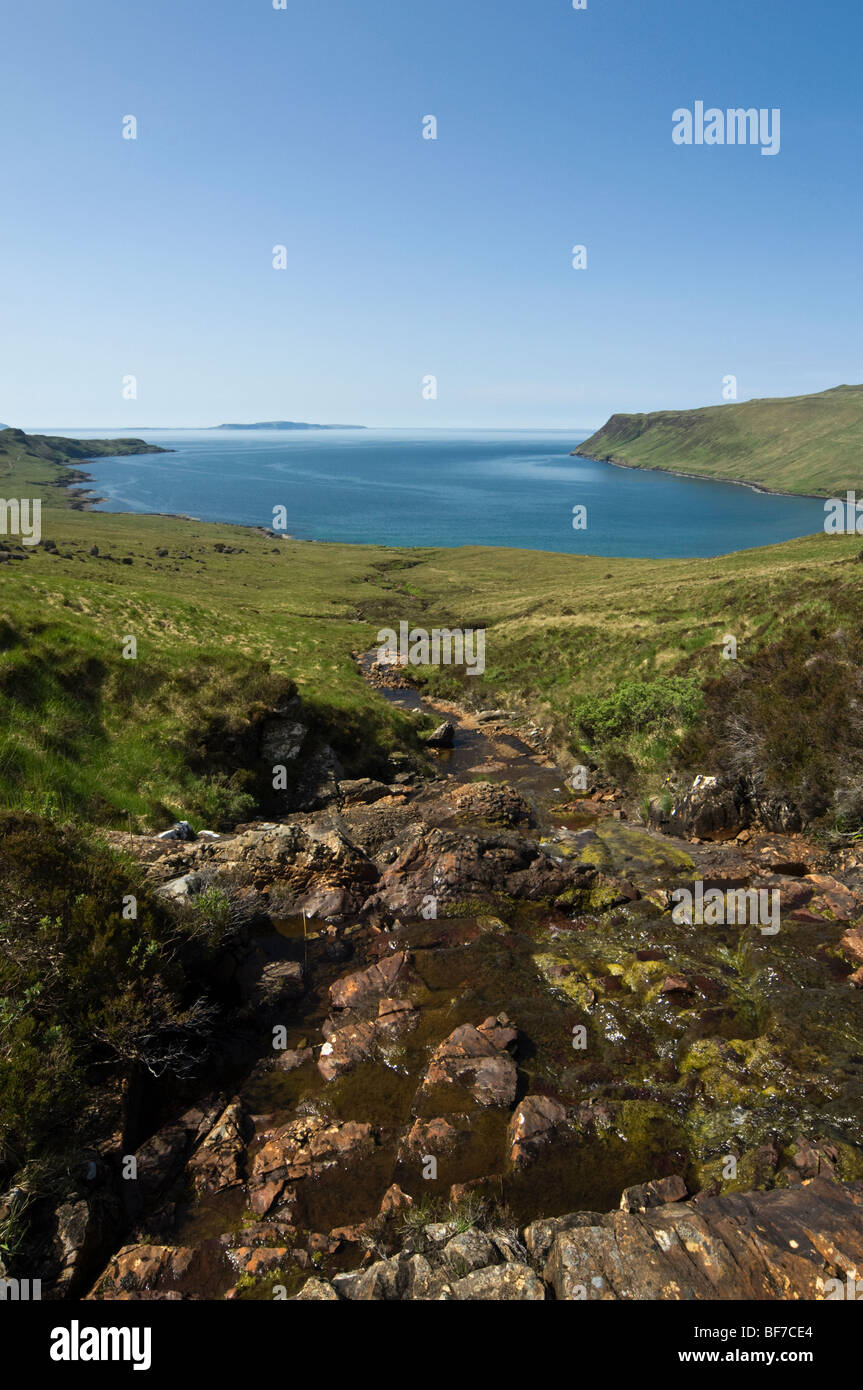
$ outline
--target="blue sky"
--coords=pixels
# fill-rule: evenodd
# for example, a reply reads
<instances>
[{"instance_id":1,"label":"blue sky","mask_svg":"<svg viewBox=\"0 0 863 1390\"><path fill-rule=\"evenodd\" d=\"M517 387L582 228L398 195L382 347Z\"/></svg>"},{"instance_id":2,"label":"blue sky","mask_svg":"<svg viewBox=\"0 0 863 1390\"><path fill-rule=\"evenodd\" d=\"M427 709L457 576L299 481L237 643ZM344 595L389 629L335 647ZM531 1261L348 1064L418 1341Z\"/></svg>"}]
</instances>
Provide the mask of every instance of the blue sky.
<instances>
[{"instance_id":1,"label":"blue sky","mask_svg":"<svg viewBox=\"0 0 863 1390\"><path fill-rule=\"evenodd\" d=\"M583 12L560 0L292 0L283 11L262 0L43 0L6 11L0 125L4 215L0 229L0 419L23 427L188 425L275 418L401 426L591 427L615 411L683 407L720 402L724 376L736 375L740 398L802 393L861 379L861 119L858 71L863 29L860 0L818 5L812 0L590 0ZM755 148L674 146L671 113L698 100L720 107L781 108L781 152L771 159ZM572 270L571 247L588 246L587 270ZM438 140L422 140L422 117L437 117ZM271 268L275 244L287 246L288 270ZM137 117L138 140L122 139L122 118ZM438 378L438 399L423 400L422 380ZM137 377L137 400L122 399L126 375Z\"/></svg>"}]
</instances>

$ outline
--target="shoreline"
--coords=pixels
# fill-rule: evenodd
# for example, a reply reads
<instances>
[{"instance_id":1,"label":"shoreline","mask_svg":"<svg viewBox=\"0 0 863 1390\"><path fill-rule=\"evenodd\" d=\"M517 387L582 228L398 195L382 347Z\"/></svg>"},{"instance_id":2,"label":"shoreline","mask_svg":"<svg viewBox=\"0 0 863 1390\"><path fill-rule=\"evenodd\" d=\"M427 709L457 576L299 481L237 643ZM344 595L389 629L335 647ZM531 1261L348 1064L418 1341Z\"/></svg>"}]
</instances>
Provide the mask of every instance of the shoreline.
<instances>
[{"instance_id":1,"label":"shoreline","mask_svg":"<svg viewBox=\"0 0 863 1390\"><path fill-rule=\"evenodd\" d=\"M632 471L663 473L695 480L720 483L727 482L767 495L822 501L826 499L810 494L787 493L743 480L714 478L675 470L629 464L617 459L599 459L579 453L577 449L570 452L570 457L578 457ZM477 543L478 548L547 554L565 555L574 560L640 561L661 560L676 560L681 563L696 560L711 560L742 552L733 550L705 556L621 556L598 554L577 554L567 551L534 550L523 546L490 546ZM189 521L208 526L228 526L270 536L277 541L295 541L303 539L289 533L274 532L253 523L208 520L188 514L159 511L107 512L103 514L121 516L133 515L152 516ZM57 482L57 486L69 490L72 510L94 512L97 504L111 500L96 495L92 489L76 487L78 483L94 481L93 476L83 470L68 468L69 476ZM428 550L428 545L387 546L372 542L319 541L315 539L304 543L367 546L377 549ZM462 549L471 547L438 545L431 549ZM84 463L98 461L101 455L79 461ZM742 547L744 550L769 548L769 546ZM154 448L152 452L165 453L174 451Z\"/></svg>"},{"instance_id":2,"label":"shoreline","mask_svg":"<svg viewBox=\"0 0 863 1390\"><path fill-rule=\"evenodd\" d=\"M724 483L747 488L752 491L766 495L819 501L823 502L828 499L821 495L786 491L742 479L734 478L716 477L709 474L695 473L673 468L665 468L655 465L643 465L628 463L618 458L610 457L601 458L583 453L577 448L571 452L570 457L586 458L590 461L605 463L615 467L631 471L652 472L716 483Z\"/></svg>"}]
</instances>

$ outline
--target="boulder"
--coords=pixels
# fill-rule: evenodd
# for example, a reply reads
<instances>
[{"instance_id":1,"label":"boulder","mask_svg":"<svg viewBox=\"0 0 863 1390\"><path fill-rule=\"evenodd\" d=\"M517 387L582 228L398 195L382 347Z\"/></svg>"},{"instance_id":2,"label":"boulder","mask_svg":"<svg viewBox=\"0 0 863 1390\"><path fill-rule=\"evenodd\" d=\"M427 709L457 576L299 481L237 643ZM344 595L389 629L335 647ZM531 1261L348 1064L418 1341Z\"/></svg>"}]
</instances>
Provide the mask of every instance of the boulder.
<instances>
[{"instance_id":1,"label":"boulder","mask_svg":"<svg viewBox=\"0 0 863 1390\"><path fill-rule=\"evenodd\" d=\"M339 979L330 988L330 996L333 1008L341 1010L366 1008L381 996L386 996L397 982L405 977L408 960L406 951L397 951L365 970Z\"/></svg>"},{"instance_id":2,"label":"boulder","mask_svg":"<svg viewBox=\"0 0 863 1390\"><path fill-rule=\"evenodd\" d=\"M202 872L189 872L160 886L156 891L158 895L179 903L184 903L204 890L207 885L208 879Z\"/></svg>"},{"instance_id":3,"label":"boulder","mask_svg":"<svg viewBox=\"0 0 863 1390\"><path fill-rule=\"evenodd\" d=\"M122 1247L111 1260L88 1297L98 1299L111 1299L146 1292L158 1292L163 1295L169 1290L177 1288L189 1274L195 1262L197 1253L193 1248L159 1245L139 1244Z\"/></svg>"},{"instance_id":4,"label":"boulder","mask_svg":"<svg viewBox=\"0 0 863 1390\"><path fill-rule=\"evenodd\" d=\"M376 1144L371 1124L352 1121L332 1122L322 1116L312 1115L295 1118L277 1130L256 1154L253 1161L250 1189L279 1181L295 1181L315 1176L343 1160L371 1152Z\"/></svg>"},{"instance_id":5,"label":"boulder","mask_svg":"<svg viewBox=\"0 0 863 1390\"><path fill-rule=\"evenodd\" d=\"M516 1167L531 1160L555 1127L566 1123L566 1109L557 1101L547 1096L527 1096L517 1106L509 1125L510 1160Z\"/></svg>"},{"instance_id":6,"label":"boulder","mask_svg":"<svg viewBox=\"0 0 863 1390\"><path fill-rule=\"evenodd\" d=\"M505 784L478 782L458 786L451 794L455 810L459 816L485 824L514 828L533 825L534 817L530 805L515 789Z\"/></svg>"},{"instance_id":7,"label":"boulder","mask_svg":"<svg viewBox=\"0 0 863 1390\"><path fill-rule=\"evenodd\" d=\"M430 748L449 749L453 747L455 736L455 726L449 721L443 721L425 740L426 746Z\"/></svg>"},{"instance_id":8,"label":"boulder","mask_svg":"<svg viewBox=\"0 0 863 1390\"><path fill-rule=\"evenodd\" d=\"M184 820L176 823L173 826L157 835L156 838L160 840L173 840L187 842L194 842L197 838L196 834L189 823Z\"/></svg>"},{"instance_id":9,"label":"boulder","mask_svg":"<svg viewBox=\"0 0 863 1390\"><path fill-rule=\"evenodd\" d=\"M555 899L569 889L581 889L595 879L596 867L577 863L555 863L535 841L513 832L484 833L437 828L422 830L382 872L374 894L363 905L364 914L381 909L419 919L428 897L437 899L439 914L441 904L476 899L496 903L500 895L533 901Z\"/></svg>"},{"instance_id":10,"label":"boulder","mask_svg":"<svg viewBox=\"0 0 863 1390\"><path fill-rule=\"evenodd\" d=\"M692 839L729 839L734 837L750 822L733 790L714 776L699 775L695 778L689 791L674 803L667 825L659 823L672 834Z\"/></svg>"},{"instance_id":11,"label":"boulder","mask_svg":"<svg viewBox=\"0 0 863 1390\"><path fill-rule=\"evenodd\" d=\"M627 1212L641 1212L671 1202L683 1202L687 1196L686 1182L679 1176L672 1176L629 1187L623 1191L620 1202L620 1210Z\"/></svg>"},{"instance_id":12,"label":"boulder","mask_svg":"<svg viewBox=\"0 0 863 1390\"><path fill-rule=\"evenodd\" d=\"M432 1055L423 1085L427 1089L441 1085L459 1084L467 1088L481 1106L510 1105L515 1100L517 1081L517 1067L507 1049L514 1044L517 1035L505 1013L486 1020L478 1028L466 1023L457 1027Z\"/></svg>"}]
</instances>

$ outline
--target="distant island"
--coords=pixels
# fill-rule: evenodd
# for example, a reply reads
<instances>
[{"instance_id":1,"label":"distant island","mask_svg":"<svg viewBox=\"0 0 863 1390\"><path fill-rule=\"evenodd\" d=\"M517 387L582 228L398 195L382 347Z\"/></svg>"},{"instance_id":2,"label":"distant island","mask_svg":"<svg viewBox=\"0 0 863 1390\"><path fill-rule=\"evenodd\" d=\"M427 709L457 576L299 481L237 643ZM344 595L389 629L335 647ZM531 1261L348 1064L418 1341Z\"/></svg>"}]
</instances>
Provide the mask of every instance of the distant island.
<instances>
[{"instance_id":1,"label":"distant island","mask_svg":"<svg viewBox=\"0 0 863 1390\"><path fill-rule=\"evenodd\" d=\"M816 394L784 398L767 398L684 411L663 411L646 414L614 414L601 429L578 446L572 453L624 466L689 474L744 483L763 490L815 496L836 496L861 485L860 460L863 443L863 385L843 385Z\"/></svg>"},{"instance_id":2,"label":"distant island","mask_svg":"<svg viewBox=\"0 0 863 1390\"><path fill-rule=\"evenodd\" d=\"M239 423L225 423L214 428L226 430L252 430L256 429L287 430L332 430L347 429L356 430L365 429L366 426L338 424L318 424L302 422L284 421L271 421L267 422Z\"/></svg>"}]
</instances>

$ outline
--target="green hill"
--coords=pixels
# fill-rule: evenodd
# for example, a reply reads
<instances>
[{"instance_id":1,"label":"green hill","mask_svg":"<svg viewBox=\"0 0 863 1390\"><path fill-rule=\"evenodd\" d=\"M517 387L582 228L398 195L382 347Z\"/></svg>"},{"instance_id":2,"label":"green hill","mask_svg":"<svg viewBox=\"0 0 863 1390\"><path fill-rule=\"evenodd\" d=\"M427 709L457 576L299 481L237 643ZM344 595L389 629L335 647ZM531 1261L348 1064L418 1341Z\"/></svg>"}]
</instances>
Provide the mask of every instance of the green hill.
<instances>
[{"instance_id":1,"label":"green hill","mask_svg":"<svg viewBox=\"0 0 863 1390\"><path fill-rule=\"evenodd\" d=\"M663 411L646 414L615 414L590 438L577 447L575 454L626 465L749 483L768 490L828 497L843 495L848 489L863 491L863 385L844 385L813 395L730 403L687 411Z\"/></svg>"},{"instance_id":2,"label":"green hill","mask_svg":"<svg viewBox=\"0 0 863 1390\"><path fill-rule=\"evenodd\" d=\"M486 627L486 674L467 679L448 668L420 671L433 691L457 696L480 708L504 703L543 723L557 749L577 759L584 748L638 795L659 787L704 691L710 713L698 770L711 770L726 757L715 749L721 726L763 689L763 704L742 711L764 766L794 792L803 777L830 795L840 774L861 783L857 669L863 665L863 576L859 537L824 535L711 559L615 559L480 547L401 549L280 540L263 531L180 518L76 510L60 458L44 459L25 437L7 460L4 494L43 495L42 545L29 548L0 536L0 804L112 825L163 826L178 816L211 815L214 800L224 800L224 816L250 788L234 780L243 760L234 757L253 721L293 683L352 775L373 774L388 748L416 746L416 721L380 699L359 677L353 654L374 647L378 630L406 620L424 627ZM729 632L739 641L739 662L723 661L722 645ZM137 637L137 660L122 657L126 635ZM845 703L822 718L831 690Z\"/></svg>"}]
</instances>

